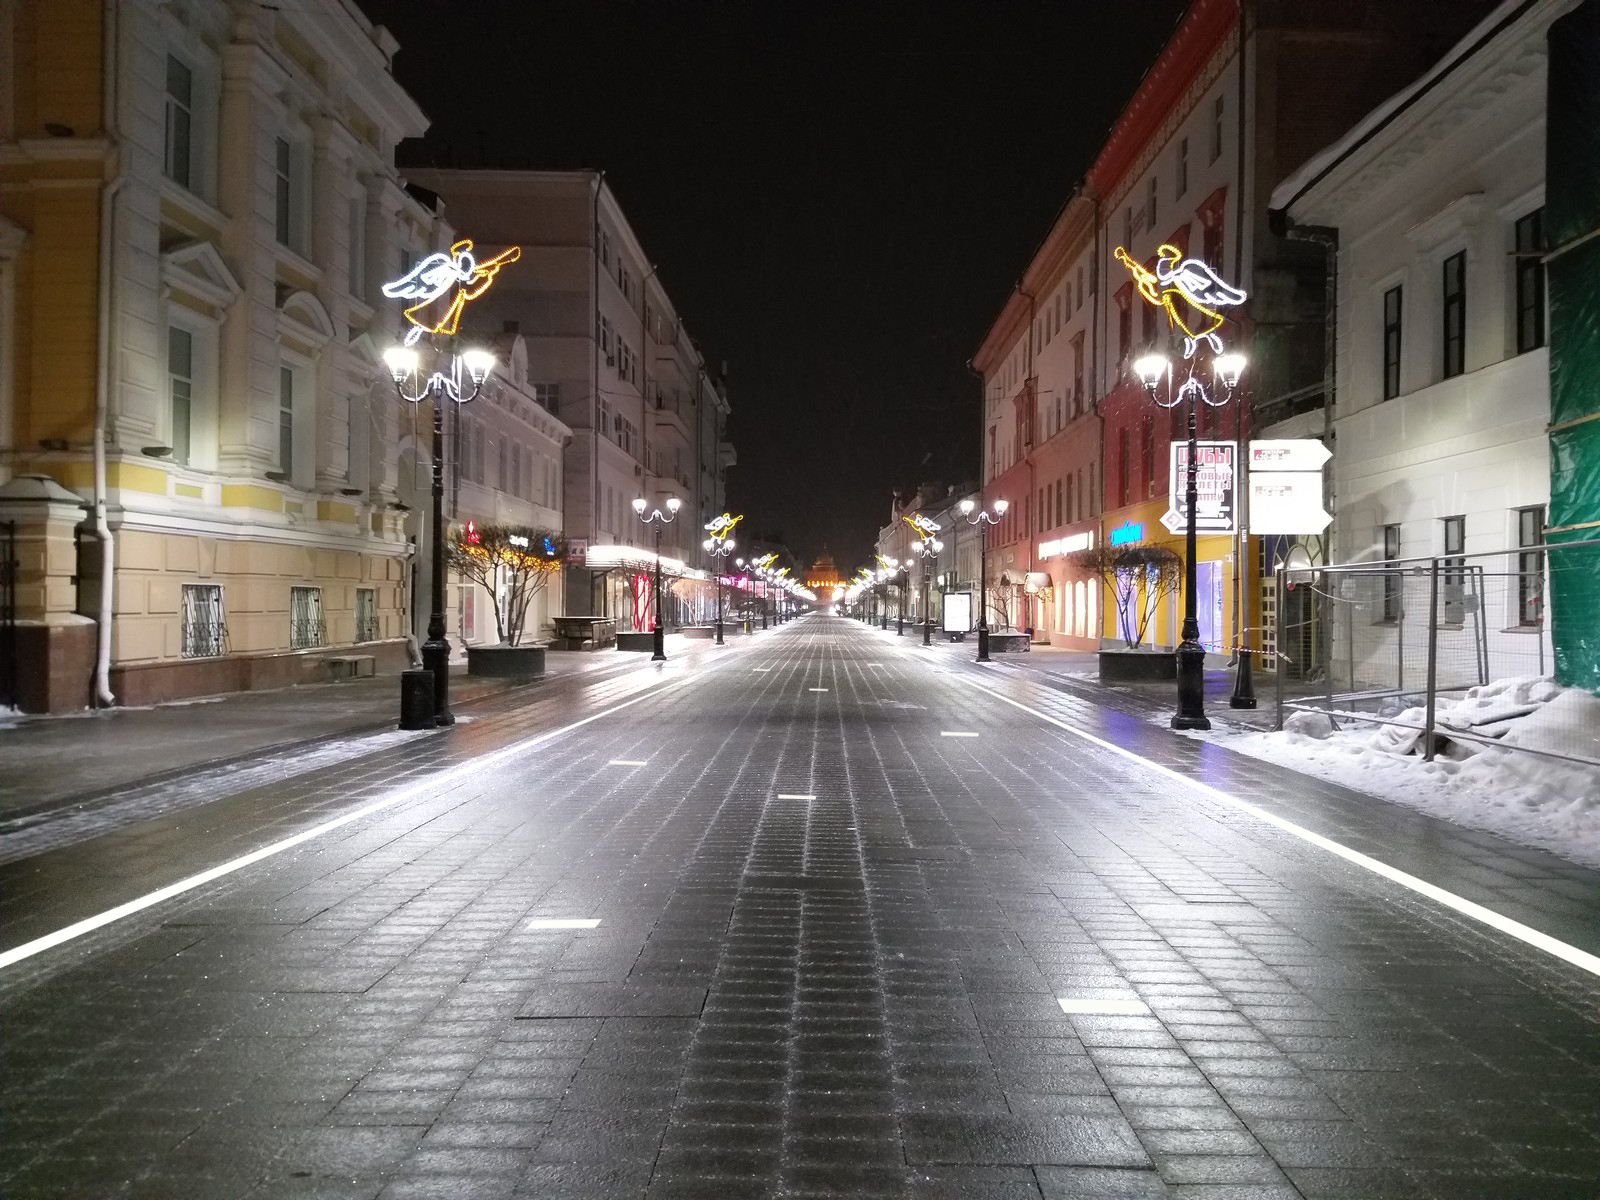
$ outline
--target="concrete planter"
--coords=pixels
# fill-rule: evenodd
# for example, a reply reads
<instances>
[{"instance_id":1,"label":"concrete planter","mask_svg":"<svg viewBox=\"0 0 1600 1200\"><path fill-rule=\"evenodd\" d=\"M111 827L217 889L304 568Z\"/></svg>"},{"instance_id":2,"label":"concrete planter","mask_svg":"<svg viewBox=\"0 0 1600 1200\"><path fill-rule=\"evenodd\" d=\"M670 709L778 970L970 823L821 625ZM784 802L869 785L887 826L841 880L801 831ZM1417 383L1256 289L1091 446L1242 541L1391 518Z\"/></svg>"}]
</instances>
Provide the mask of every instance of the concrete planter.
<instances>
[{"instance_id":1,"label":"concrete planter","mask_svg":"<svg viewBox=\"0 0 1600 1200\"><path fill-rule=\"evenodd\" d=\"M494 678L536 678L545 674L545 647L537 645L512 646L499 645L467 647L468 676Z\"/></svg>"},{"instance_id":2,"label":"concrete planter","mask_svg":"<svg viewBox=\"0 0 1600 1200\"><path fill-rule=\"evenodd\" d=\"M654 652L654 633L650 631L636 632L630 632L616 633L616 647L618 651L631 652Z\"/></svg>"},{"instance_id":3,"label":"concrete planter","mask_svg":"<svg viewBox=\"0 0 1600 1200\"><path fill-rule=\"evenodd\" d=\"M989 649L991 653L1025 653L1031 650L1031 639L1028 634L1019 632L990 632L989 637Z\"/></svg>"},{"instance_id":4,"label":"concrete planter","mask_svg":"<svg viewBox=\"0 0 1600 1200\"><path fill-rule=\"evenodd\" d=\"M1098 652L1099 678L1102 683L1172 681L1176 678L1176 652L1140 649L1103 649Z\"/></svg>"}]
</instances>

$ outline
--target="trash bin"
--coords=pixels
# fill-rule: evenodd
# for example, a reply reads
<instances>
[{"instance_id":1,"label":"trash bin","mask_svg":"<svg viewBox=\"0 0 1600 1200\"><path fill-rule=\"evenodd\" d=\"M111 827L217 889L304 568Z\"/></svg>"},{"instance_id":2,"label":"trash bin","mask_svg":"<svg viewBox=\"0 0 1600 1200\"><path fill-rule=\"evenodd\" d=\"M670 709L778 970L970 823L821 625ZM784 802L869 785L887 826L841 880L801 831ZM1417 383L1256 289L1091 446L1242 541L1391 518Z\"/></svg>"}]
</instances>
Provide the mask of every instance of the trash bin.
<instances>
[{"instance_id":1,"label":"trash bin","mask_svg":"<svg viewBox=\"0 0 1600 1200\"><path fill-rule=\"evenodd\" d=\"M405 730L416 730L435 728L435 676L430 669L410 669L401 674L401 706L400 729Z\"/></svg>"}]
</instances>

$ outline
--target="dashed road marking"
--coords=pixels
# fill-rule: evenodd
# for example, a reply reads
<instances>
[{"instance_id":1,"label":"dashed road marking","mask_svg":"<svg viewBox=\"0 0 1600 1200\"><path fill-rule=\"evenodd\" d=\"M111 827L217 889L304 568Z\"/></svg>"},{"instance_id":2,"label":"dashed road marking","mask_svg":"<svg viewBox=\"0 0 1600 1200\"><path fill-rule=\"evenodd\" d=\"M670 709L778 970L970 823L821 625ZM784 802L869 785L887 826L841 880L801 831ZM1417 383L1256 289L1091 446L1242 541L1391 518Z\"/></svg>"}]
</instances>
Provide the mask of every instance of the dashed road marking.
<instances>
[{"instance_id":1,"label":"dashed road marking","mask_svg":"<svg viewBox=\"0 0 1600 1200\"><path fill-rule=\"evenodd\" d=\"M610 760L607 765L614 766L619 766L634 767L647 765L647 760Z\"/></svg>"},{"instance_id":2,"label":"dashed road marking","mask_svg":"<svg viewBox=\"0 0 1600 1200\"><path fill-rule=\"evenodd\" d=\"M534 930L595 929L601 924L601 919L552 919L536 918L528 921L526 929Z\"/></svg>"},{"instance_id":3,"label":"dashed road marking","mask_svg":"<svg viewBox=\"0 0 1600 1200\"><path fill-rule=\"evenodd\" d=\"M1083 1015L1149 1015L1150 1008L1140 1000L1130 1000L1080 998L1059 998L1058 1003L1063 1013Z\"/></svg>"},{"instance_id":4,"label":"dashed road marking","mask_svg":"<svg viewBox=\"0 0 1600 1200\"><path fill-rule=\"evenodd\" d=\"M813 794L788 794L780 793L775 797L780 800L795 800L814 801L817 797Z\"/></svg>"},{"instance_id":5,"label":"dashed road marking","mask_svg":"<svg viewBox=\"0 0 1600 1200\"><path fill-rule=\"evenodd\" d=\"M940 737L963 738L975 738L980 736L977 732L969 731L941 731Z\"/></svg>"}]
</instances>

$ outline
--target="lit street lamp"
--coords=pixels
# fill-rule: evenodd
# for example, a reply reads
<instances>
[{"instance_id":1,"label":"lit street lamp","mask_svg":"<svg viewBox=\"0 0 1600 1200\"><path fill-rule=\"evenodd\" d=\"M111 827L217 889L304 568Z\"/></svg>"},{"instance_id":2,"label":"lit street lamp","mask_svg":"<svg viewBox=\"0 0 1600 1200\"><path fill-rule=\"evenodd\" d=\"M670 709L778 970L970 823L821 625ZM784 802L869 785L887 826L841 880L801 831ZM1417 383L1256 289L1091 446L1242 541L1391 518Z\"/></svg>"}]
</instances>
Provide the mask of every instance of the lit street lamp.
<instances>
[{"instance_id":1,"label":"lit street lamp","mask_svg":"<svg viewBox=\"0 0 1600 1200\"><path fill-rule=\"evenodd\" d=\"M655 568L654 573L654 632L652 661L665 661L664 642L664 628L662 620L662 598L661 539L663 526L674 520L682 502L676 497L669 497L666 501L667 512L663 513L659 508L646 512L650 506L644 497L633 499L633 508L643 522L654 527Z\"/></svg>"},{"instance_id":2,"label":"lit street lamp","mask_svg":"<svg viewBox=\"0 0 1600 1200\"><path fill-rule=\"evenodd\" d=\"M435 355L435 369L423 377L422 356L413 345L396 346L385 349L383 356L400 399L416 405L427 399L432 405L431 610L422 652L423 665L434 674L434 725L452 725L455 719L448 706L448 673L450 647L445 635L444 602L445 567L443 521L443 404L446 398L460 405L477 397L495 364L495 357L486 350L472 349Z\"/></svg>"},{"instance_id":3,"label":"lit street lamp","mask_svg":"<svg viewBox=\"0 0 1600 1200\"><path fill-rule=\"evenodd\" d=\"M924 561L922 573L923 597L923 646L931 646L931 599L930 595L931 563L942 551L944 543L930 534L938 531L939 526L927 520L925 524L919 524L918 527L929 535L912 542L912 547Z\"/></svg>"},{"instance_id":4,"label":"lit street lamp","mask_svg":"<svg viewBox=\"0 0 1600 1200\"><path fill-rule=\"evenodd\" d=\"M981 510L974 515L976 504L972 499L963 499L958 508L971 525L979 526L980 542L980 558L978 648L976 662L989 662L989 631L987 621L987 582L986 559L987 533L983 526L996 526L1010 505L1006 499L996 499L992 504L993 512Z\"/></svg>"},{"instance_id":5,"label":"lit street lamp","mask_svg":"<svg viewBox=\"0 0 1600 1200\"><path fill-rule=\"evenodd\" d=\"M1233 399L1247 362L1244 355L1237 353L1216 353L1212 358L1212 370L1221 389L1217 399L1196 374L1197 360L1191 356L1183 364L1185 378L1175 386L1173 364L1162 354L1145 355L1134 363L1134 370L1157 405L1170 409L1187 401L1187 457L1185 486L1186 520L1185 551L1185 599L1181 641L1177 651L1177 710L1170 721L1174 729L1209 729L1211 725L1204 712L1204 649L1199 640L1196 547L1198 441L1197 430L1197 406L1221 407Z\"/></svg>"},{"instance_id":6,"label":"lit street lamp","mask_svg":"<svg viewBox=\"0 0 1600 1200\"><path fill-rule=\"evenodd\" d=\"M703 544L705 549L712 557L712 563L716 576L717 608L715 626L715 641L717 645L724 645L723 614L723 574L720 562L735 549L735 543L730 534L741 518L725 513L704 526L710 535Z\"/></svg>"}]
</instances>

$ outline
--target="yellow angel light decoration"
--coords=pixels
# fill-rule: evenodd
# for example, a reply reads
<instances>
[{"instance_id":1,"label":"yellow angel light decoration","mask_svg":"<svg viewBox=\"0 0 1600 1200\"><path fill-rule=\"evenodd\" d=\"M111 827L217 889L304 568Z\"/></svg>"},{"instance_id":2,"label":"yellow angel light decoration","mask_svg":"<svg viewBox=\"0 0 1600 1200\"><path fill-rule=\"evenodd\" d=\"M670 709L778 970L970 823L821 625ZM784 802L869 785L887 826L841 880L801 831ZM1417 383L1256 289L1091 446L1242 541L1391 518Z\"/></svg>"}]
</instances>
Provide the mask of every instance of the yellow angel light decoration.
<instances>
[{"instance_id":1,"label":"yellow angel light decoration","mask_svg":"<svg viewBox=\"0 0 1600 1200\"><path fill-rule=\"evenodd\" d=\"M489 259L478 261L473 253L473 242L468 238L453 243L448 252L437 252L422 259L404 276L382 286L382 293L389 298L417 301L403 313L412 326L405 336L404 344L412 347L425 333L453 336L457 331L461 314L467 302L476 298L489 288L502 267L520 258L520 246L511 246ZM425 312L447 297L451 298L434 319L429 320Z\"/></svg>"},{"instance_id":2,"label":"yellow angel light decoration","mask_svg":"<svg viewBox=\"0 0 1600 1200\"><path fill-rule=\"evenodd\" d=\"M1247 294L1224 281L1201 259L1184 257L1176 245L1165 243L1158 248L1154 272L1132 258L1123 247L1117 247L1113 254L1129 271L1142 297L1151 304L1165 309L1171 323L1185 334L1184 358L1192 358L1198 342L1205 340L1219 354L1224 346L1216 333L1226 319L1220 310L1238 305L1247 299Z\"/></svg>"}]
</instances>

